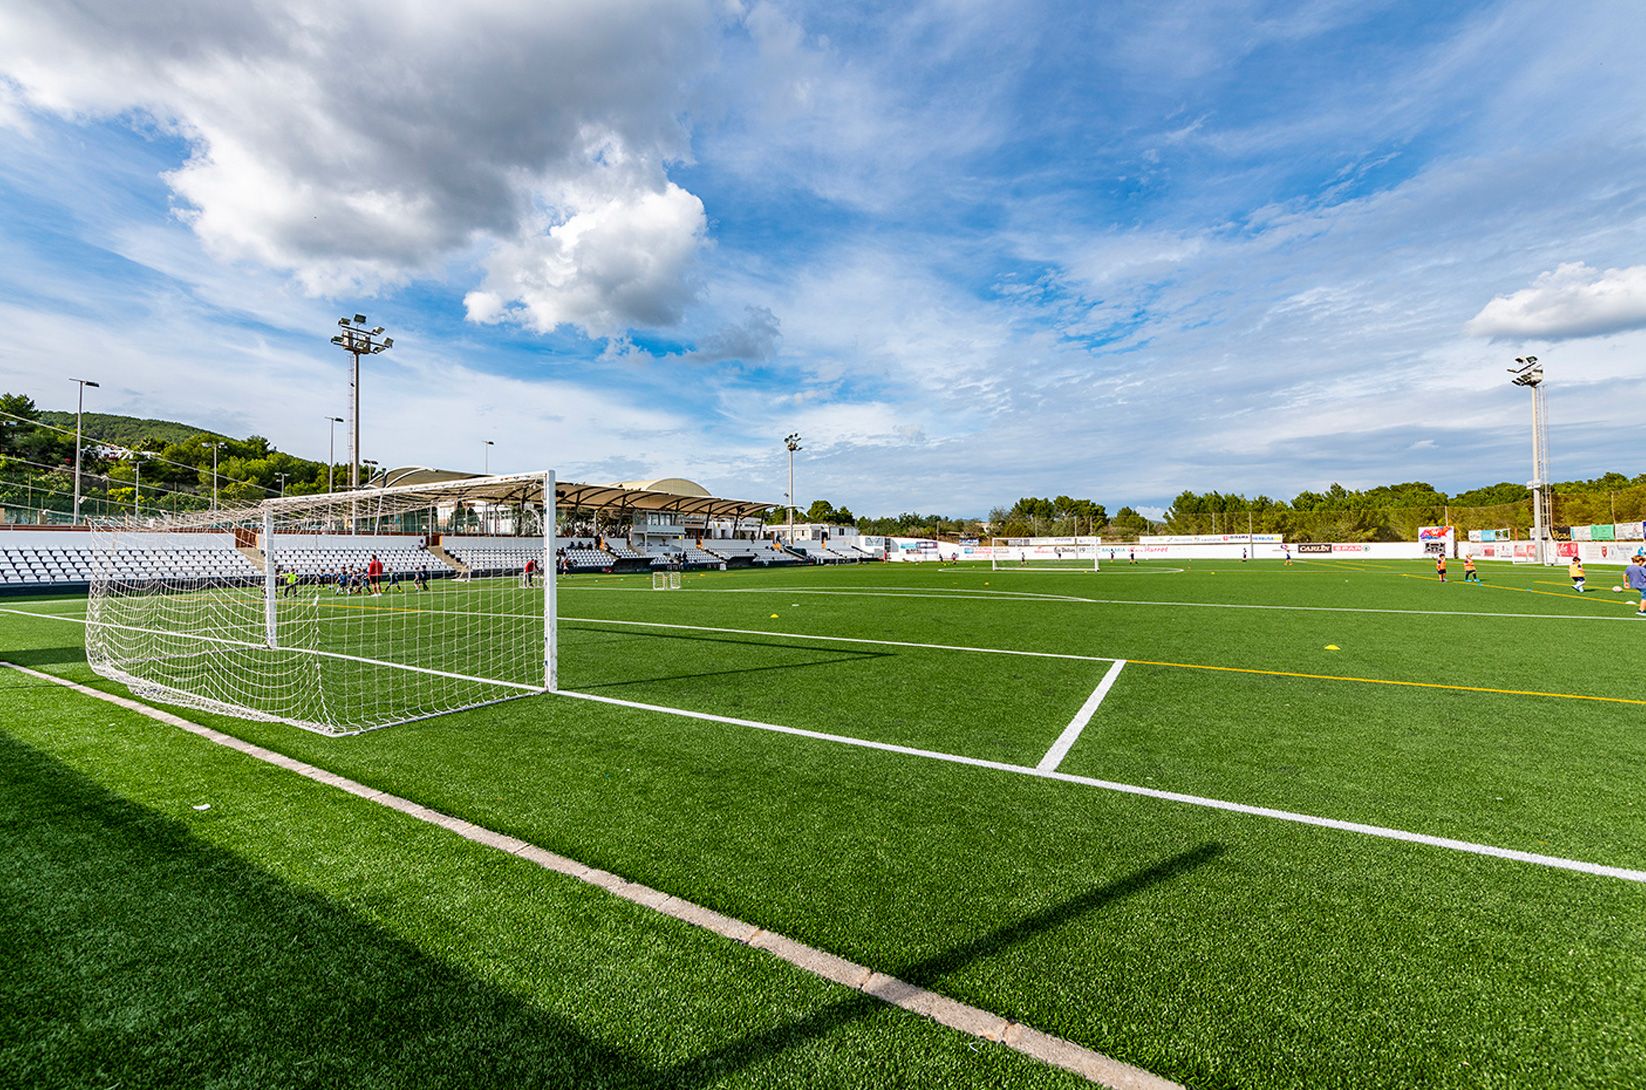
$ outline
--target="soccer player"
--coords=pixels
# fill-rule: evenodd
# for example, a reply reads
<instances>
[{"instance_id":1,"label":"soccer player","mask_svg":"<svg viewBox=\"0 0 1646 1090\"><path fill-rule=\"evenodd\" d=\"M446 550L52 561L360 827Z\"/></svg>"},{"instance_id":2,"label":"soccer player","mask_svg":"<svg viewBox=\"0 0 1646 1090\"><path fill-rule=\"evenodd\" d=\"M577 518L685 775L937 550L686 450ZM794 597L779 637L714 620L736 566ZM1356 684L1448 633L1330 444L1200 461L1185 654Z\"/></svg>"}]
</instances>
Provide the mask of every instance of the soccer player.
<instances>
[{"instance_id":1,"label":"soccer player","mask_svg":"<svg viewBox=\"0 0 1646 1090\"><path fill-rule=\"evenodd\" d=\"M371 595L378 595L382 594L381 580L384 570L384 564L378 556L373 552L367 567L367 579Z\"/></svg>"},{"instance_id":2,"label":"soccer player","mask_svg":"<svg viewBox=\"0 0 1646 1090\"><path fill-rule=\"evenodd\" d=\"M294 596L297 594L299 582L299 574L294 570L288 570L285 574L284 580L285 584L283 590L284 596Z\"/></svg>"},{"instance_id":3,"label":"soccer player","mask_svg":"<svg viewBox=\"0 0 1646 1090\"><path fill-rule=\"evenodd\" d=\"M535 577L537 562L534 557L527 560L521 574L520 585L523 588L528 588L532 586Z\"/></svg>"},{"instance_id":4,"label":"soccer player","mask_svg":"<svg viewBox=\"0 0 1646 1090\"><path fill-rule=\"evenodd\" d=\"M1625 571L1626 584L1629 588L1640 595L1640 604L1636 614L1637 617L1646 617L1646 556L1636 554Z\"/></svg>"},{"instance_id":5,"label":"soccer player","mask_svg":"<svg viewBox=\"0 0 1646 1090\"><path fill-rule=\"evenodd\" d=\"M1586 579L1581 558L1574 555L1569 565L1569 575L1572 580L1574 592L1584 593L1586 589L1585 583Z\"/></svg>"},{"instance_id":6,"label":"soccer player","mask_svg":"<svg viewBox=\"0 0 1646 1090\"><path fill-rule=\"evenodd\" d=\"M1129 563L1135 565L1137 562L1135 552L1135 547L1129 548Z\"/></svg>"},{"instance_id":7,"label":"soccer player","mask_svg":"<svg viewBox=\"0 0 1646 1090\"><path fill-rule=\"evenodd\" d=\"M1472 556L1465 556L1464 571L1464 582L1480 584L1481 580L1479 579L1474 560Z\"/></svg>"},{"instance_id":8,"label":"soccer player","mask_svg":"<svg viewBox=\"0 0 1646 1090\"><path fill-rule=\"evenodd\" d=\"M414 573L413 580L415 589L420 592L428 590L427 574L426 569L420 568Z\"/></svg>"},{"instance_id":9,"label":"soccer player","mask_svg":"<svg viewBox=\"0 0 1646 1090\"><path fill-rule=\"evenodd\" d=\"M1242 563L1247 562L1248 556L1248 551L1246 547L1243 547L1241 559Z\"/></svg>"},{"instance_id":10,"label":"soccer player","mask_svg":"<svg viewBox=\"0 0 1646 1090\"><path fill-rule=\"evenodd\" d=\"M1293 563L1289 544L1283 544L1282 548L1285 566L1292 566Z\"/></svg>"},{"instance_id":11,"label":"soccer player","mask_svg":"<svg viewBox=\"0 0 1646 1090\"><path fill-rule=\"evenodd\" d=\"M343 595L347 593L348 583L348 570L346 566L340 565L335 576L335 585L334 594L339 595Z\"/></svg>"},{"instance_id":12,"label":"soccer player","mask_svg":"<svg viewBox=\"0 0 1646 1090\"><path fill-rule=\"evenodd\" d=\"M1436 554L1436 570L1439 582L1443 584L1447 582L1447 569L1446 558L1443 552Z\"/></svg>"}]
</instances>

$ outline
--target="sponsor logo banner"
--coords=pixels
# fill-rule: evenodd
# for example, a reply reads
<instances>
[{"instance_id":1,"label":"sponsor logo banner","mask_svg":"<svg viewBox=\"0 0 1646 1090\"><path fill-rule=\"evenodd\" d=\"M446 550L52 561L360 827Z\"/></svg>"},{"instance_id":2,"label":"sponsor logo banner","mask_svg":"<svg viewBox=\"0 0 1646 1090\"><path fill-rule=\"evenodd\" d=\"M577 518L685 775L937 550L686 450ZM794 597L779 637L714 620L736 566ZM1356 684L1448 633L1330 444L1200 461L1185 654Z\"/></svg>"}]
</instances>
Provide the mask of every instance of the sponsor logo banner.
<instances>
[{"instance_id":1,"label":"sponsor logo banner","mask_svg":"<svg viewBox=\"0 0 1646 1090\"><path fill-rule=\"evenodd\" d=\"M1333 550L1333 545L1324 543L1300 543L1295 546L1298 554L1330 554Z\"/></svg>"},{"instance_id":2,"label":"sponsor logo banner","mask_svg":"<svg viewBox=\"0 0 1646 1090\"><path fill-rule=\"evenodd\" d=\"M1430 527L1420 527L1418 537L1419 541L1442 541L1455 536L1455 529L1450 526L1434 526Z\"/></svg>"},{"instance_id":3,"label":"sponsor logo banner","mask_svg":"<svg viewBox=\"0 0 1646 1090\"><path fill-rule=\"evenodd\" d=\"M1280 544L1283 540L1283 534L1204 534L1202 535L1142 535L1139 539L1139 544L1152 545L1238 544Z\"/></svg>"}]
</instances>

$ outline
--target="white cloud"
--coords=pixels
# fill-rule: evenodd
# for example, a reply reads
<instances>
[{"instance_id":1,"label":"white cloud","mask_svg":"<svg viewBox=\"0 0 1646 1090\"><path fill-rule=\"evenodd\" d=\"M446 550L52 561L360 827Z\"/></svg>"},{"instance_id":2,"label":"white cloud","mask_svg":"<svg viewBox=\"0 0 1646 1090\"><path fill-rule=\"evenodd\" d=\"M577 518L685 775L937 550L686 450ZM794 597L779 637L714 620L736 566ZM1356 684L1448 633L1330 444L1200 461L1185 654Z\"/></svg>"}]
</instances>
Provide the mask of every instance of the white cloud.
<instances>
[{"instance_id":1,"label":"white cloud","mask_svg":"<svg viewBox=\"0 0 1646 1090\"><path fill-rule=\"evenodd\" d=\"M580 206L560 223L548 223L496 248L486 259L487 275L482 287L464 297L469 319L480 322L516 321L538 332L549 332L563 324L576 325L594 336L617 337L630 326L666 327L677 323L686 304L694 297L693 260L707 229L703 206L697 197L670 182L659 192L643 191Z\"/></svg>"},{"instance_id":2,"label":"white cloud","mask_svg":"<svg viewBox=\"0 0 1646 1090\"><path fill-rule=\"evenodd\" d=\"M182 215L213 255L289 271L314 294L369 291L439 272L452 258L496 245L492 310L518 304L536 327L569 322L593 331L674 321L689 293L689 257L705 236L701 203L667 179L666 166L691 156L686 115L692 82L714 61L718 23L702 0L584 0L547 5L521 0L475 5L378 1L338 6L311 0L265 0L231 5L195 0L140 10L118 0L69 5L21 1L0 8L0 124L22 104L68 118L148 118L187 145L187 160L166 175Z\"/></svg>"},{"instance_id":3,"label":"white cloud","mask_svg":"<svg viewBox=\"0 0 1646 1090\"><path fill-rule=\"evenodd\" d=\"M1581 262L1566 263L1540 275L1529 288L1492 299L1465 327L1470 334L1492 338L1519 337L1553 340L1597 336L1646 327L1646 264L1598 271Z\"/></svg>"}]
</instances>

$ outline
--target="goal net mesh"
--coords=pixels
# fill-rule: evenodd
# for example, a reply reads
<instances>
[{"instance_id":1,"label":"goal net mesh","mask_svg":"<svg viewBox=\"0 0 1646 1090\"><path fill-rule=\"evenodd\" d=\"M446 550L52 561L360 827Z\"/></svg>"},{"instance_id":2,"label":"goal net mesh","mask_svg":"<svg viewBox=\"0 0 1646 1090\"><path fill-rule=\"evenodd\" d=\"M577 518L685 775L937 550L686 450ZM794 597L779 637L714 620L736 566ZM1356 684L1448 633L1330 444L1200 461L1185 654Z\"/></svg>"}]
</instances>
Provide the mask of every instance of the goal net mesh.
<instances>
[{"instance_id":1,"label":"goal net mesh","mask_svg":"<svg viewBox=\"0 0 1646 1090\"><path fill-rule=\"evenodd\" d=\"M991 568L996 571L1022 569L1077 571L1094 571L1100 568L1101 539L1093 536L1039 537L991 538L990 545Z\"/></svg>"},{"instance_id":2,"label":"goal net mesh","mask_svg":"<svg viewBox=\"0 0 1646 1090\"><path fill-rule=\"evenodd\" d=\"M544 476L480 479L492 485L481 497L478 482L276 499L245 509L202 512L140 524L106 524L96 530L86 638L87 659L94 670L158 701L254 719L280 721L329 734L348 734L542 691L547 685L545 611L551 609L552 573L544 563ZM519 541L509 555L537 561L531 577L520 566L470 571L457 544L464 534Z\"/></svg>"}]
</instances>

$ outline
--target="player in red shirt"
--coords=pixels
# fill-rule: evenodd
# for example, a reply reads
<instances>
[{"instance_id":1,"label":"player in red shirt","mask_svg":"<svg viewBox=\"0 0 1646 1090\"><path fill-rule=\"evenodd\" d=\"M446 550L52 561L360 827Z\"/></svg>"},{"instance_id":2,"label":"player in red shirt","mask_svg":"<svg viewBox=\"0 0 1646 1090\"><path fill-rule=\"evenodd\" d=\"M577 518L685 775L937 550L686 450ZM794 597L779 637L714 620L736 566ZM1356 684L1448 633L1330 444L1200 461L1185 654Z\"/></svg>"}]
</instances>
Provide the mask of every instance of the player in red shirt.
<instances>
[{"instance_id":1,"label":"player in red shirt","mask_svg":"<svg viewBox=\"0 0 1646 1090\"><path fill-rule=\"evenodd\" d=\"M370 559L367 569L367 575L370 592L374 595L382 594L381 579L385 569L384 564L377 555L373 554Z\"/></svg>"}]
</instances>

